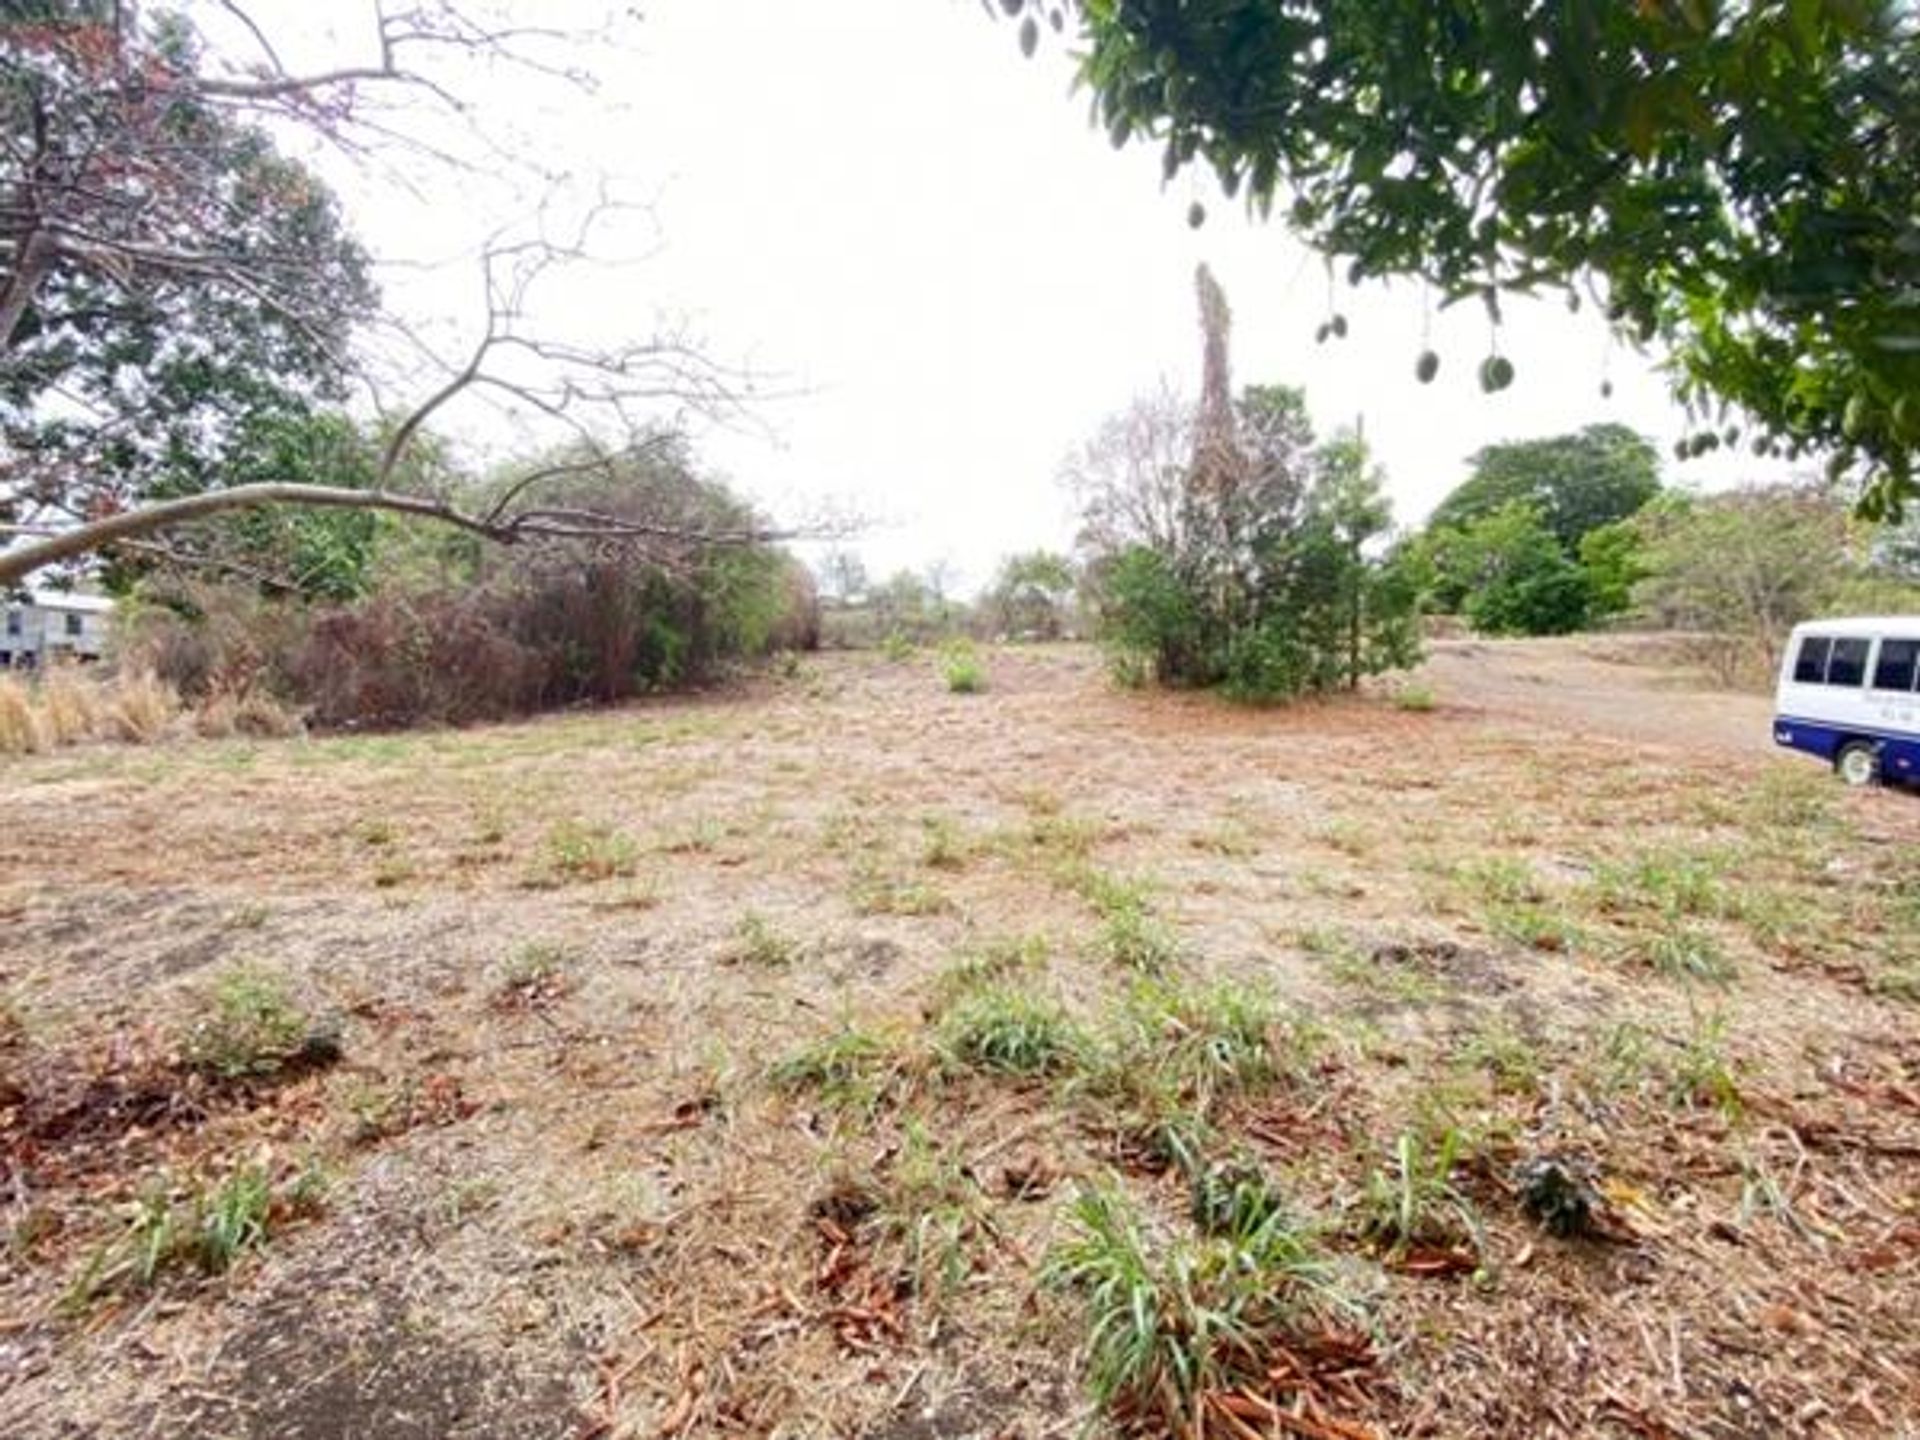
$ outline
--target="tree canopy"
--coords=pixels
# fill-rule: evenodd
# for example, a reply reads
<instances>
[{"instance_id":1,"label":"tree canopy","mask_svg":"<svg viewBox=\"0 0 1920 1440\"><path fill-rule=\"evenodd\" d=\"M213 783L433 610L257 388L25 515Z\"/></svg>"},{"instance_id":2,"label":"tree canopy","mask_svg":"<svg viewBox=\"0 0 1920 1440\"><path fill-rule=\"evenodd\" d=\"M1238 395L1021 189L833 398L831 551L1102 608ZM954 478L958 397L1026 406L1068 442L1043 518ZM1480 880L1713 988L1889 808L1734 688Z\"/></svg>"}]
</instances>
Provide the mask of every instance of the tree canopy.
<instances>
[{"instance_id":1,"label":"tree canopy","mask_svg":"<svg viewBox=\"0 0 1920 1440\"><path fill-rule=\"evenodd\" d=\"M1168 178L1201 163L1263 215L1275 210L1358 283L1372 276L1419 276L1449 301L1480 299L1497 325L1502 294L1563 290L1574 305L1590 292L1617 328L1669 355L1676 391L1697 419L1690 454L1739 440L1738 410L1760 452L1825 452L1861 486L1870 513L1890 512L1915 491L1920 438L1920 20L1901 0L1801 0L1737 5L1701 0L1573 0L1552 6L1393 0L1076 0L1004 0L988 9L1020 15L1022 48L1035 48L1041 16L1077 19L1080 78L1113 142L1158 145ZM1481 368L1485 388L1503 388L1512 368L1496 351ZM1419 374L1431 379L1439 357L1421 356Z\"/></svg>"},{"instance_id":2,"label":"tree canopy","mask_svg":"<svg viewBox=\"0 0 1920 1440\"><path fill-rule=\"evenodd\" d=\"M1533 507L1563 546L1574 551L1588 532L1630 516L1653 498L1660 488L1658 458L1652 446L1629 428L1616 424L1595 424L1573 434L1485 446L1471 458L1472 474L1437 505L1428 523L1434 528L1465 526L1517 500Z\"/></svg>"},{"instance_id":3,"label":"tree canopy","mask_svg":"<svg viewBox=\"0 0 1920 1440\"><path fill-rule=\"evenodd\" d=\"M311 170L280 152L274 134L333 149L370 174L401 154L442 174L464 162L441 144L436 124L472 125L478 106L449 87L449 56L493 79L505 70L572 83L576 72L529 48L579 39L568 26L506 24L485 0L419 0L402 8L367 2L362 27L340 27L366 50L306 73L285 67L287 18L262 5L130 5L109 0L20 0L0 26L0 541L0 587L46 567L85 562L102 548L204 564L210 557L154 536L217 515L281 504L385 510L440 519L497 542L580 537L630 544L735 544L768 537L682 533L613 513L538 502L540 482L593 470L615 479L657 439L663 406L729 411L738 381L673 333L595 347L538 330L532 294L552 270L588 258L595 221L621 206L604 192L572 215L549 192L537 215L479 245L482 311L469 318L470 345L451 357L378 309L368 258L348 233L333 195ZM445 406L476 394L561 437L572 457L557 470L534 462L485 514L458 513L445 499L408 491L406 470ZM279 461L367 455L333 442L350 382L365 382L382 417L372 461L323 470L281 469ZM355 560L336 544L364 526L335 514L287 552L321 540L332 593L353 589ZM426 393L390 406L357 339L378 316L404 385ZM196 526L189 536L247 536L261 525ZM521 173L508 152L488 144L491 168ZM205 21L220 19L229 45L210 43ZM409 103L383 110L376 97L398 91Z\"/></svg>"}]
</instances>

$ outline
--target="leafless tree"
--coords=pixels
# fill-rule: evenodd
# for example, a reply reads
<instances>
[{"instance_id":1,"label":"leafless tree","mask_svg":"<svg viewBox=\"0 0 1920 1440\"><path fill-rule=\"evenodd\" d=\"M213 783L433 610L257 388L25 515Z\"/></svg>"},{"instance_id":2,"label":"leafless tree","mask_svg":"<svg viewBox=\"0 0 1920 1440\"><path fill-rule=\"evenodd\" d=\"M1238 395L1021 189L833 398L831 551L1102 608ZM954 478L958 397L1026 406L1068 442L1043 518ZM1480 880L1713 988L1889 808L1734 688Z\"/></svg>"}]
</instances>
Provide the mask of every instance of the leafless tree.
<instances>
[{"instance_id":1,"label":"leafless tree","mask_svg":"<svg viewBox=\"0 0 1920 1440\"><path fill-rule=\"evenodd\" d=\"M1077 545L1091 559L1113 556L1137 544L1170 556L1187 553L1192 509L1187 499L1194 452L1195 407L1164 381L1158 388L1135 399L1127 408L1105 421L1093 438L1067 458L1060 476L1081 510L1082 522Z\"/></svg>"},{"instance_id":2,"label":"leafless tree","mask_svg":"<svg viewBox=\"0 0 1920 1440\"><path fill-rule=\"evenodd\" d=\"M256 9L238 0L190 0L194 19L223 21L245 50L210 49L201 28L154 21L128 0L21 0L25 15L0 25L0 99L15 108L0 176L0 371L4 371L39 291L60 273L93 276L112 286L186 282L257 307L330 357L352 340L315 279L315 257L247 226L227 172L201 151L261 125L300 131L369 164L396 150L434 163L461 164L430 137L473 120L475 107L451 86L439 62L450 54L495 70L508 66L576 85L585 77L556 58L567 27L506 22L498 0L365 0L366 53L305 73L282 62L288 48ZM537 501L542 480L615 466L679 415L734 416L748 378L711 362L685 335L670 333L612 347L578 343L541 328L531 302L535 289L565 267L592 262L596 228L620 207L602 195L568 226L550 208L482 244L477 262L479 311L464 349L450 356L415 333L401 332L412 376L439 374L422 395L402 405L381 402L386 438L374 485L366 488L269 481L131 505L89 488L85 475L9 476L0 457L0 501L12 494L14 546L0 551L0 587L106 547L144 544L186 522L260 505L374 508L437 520L503 544L564 537L667 549L765 541L774 531L690 532ZM541 421L564 442L564 460L527 470L480 511L396 484L430 426L457 402L489 401Z\"/></svg>"}]
</instances>

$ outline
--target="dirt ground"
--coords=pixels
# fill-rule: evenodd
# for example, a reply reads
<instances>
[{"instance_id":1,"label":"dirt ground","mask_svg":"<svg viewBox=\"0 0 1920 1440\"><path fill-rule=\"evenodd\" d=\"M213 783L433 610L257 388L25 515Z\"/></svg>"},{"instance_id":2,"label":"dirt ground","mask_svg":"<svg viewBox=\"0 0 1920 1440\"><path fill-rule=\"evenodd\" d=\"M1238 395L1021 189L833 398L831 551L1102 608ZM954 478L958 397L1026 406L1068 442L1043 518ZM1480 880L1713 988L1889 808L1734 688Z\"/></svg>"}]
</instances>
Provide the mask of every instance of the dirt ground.
<instances>
[{"instance_id":1,"label":"dirt ground","mask_svg":"<svg viewBox=\"0 0 1920 1440\"><path fill-rule=\"evenodd\" d=\"M1124 1197L1153 1255L1188 1254L1204 1175L1250 1166L1301 1216L1319 1296L1245 1354L1198 1428L1207 1435L1920 1436L1920 797L1845 791L1809 759L1771 754L1766 699L1715 694L1610 642L1444 643L1411 693L1377 693L1269 711L1109 688L1095 653L1070 646L987 651L987 693L947 694L933 657L824 656L714 694L456 733L90 748L0 767L0 1436L239 1437L1070 1436L1091 1424L1164 1431L1142 1395L1103 1412L1088 1384L1096 1302L1057 1275L1093 1192ZM1268 1004L1258 1071L1161 1070L1227 991ZM980 1041L979 1020L1044 1012L1059 1045L1030 1066ZM1532 1208L1543 1164L1574 1177L1593 1223L1561 1236ZM232 1017L264 992L296 1031L233 1057ZM1199 1166L1155 1147L1179 1123L1206 1148ZM252 1176L271 1194L237 1223L236 1179Z\"/></svg>"}]
</instances>

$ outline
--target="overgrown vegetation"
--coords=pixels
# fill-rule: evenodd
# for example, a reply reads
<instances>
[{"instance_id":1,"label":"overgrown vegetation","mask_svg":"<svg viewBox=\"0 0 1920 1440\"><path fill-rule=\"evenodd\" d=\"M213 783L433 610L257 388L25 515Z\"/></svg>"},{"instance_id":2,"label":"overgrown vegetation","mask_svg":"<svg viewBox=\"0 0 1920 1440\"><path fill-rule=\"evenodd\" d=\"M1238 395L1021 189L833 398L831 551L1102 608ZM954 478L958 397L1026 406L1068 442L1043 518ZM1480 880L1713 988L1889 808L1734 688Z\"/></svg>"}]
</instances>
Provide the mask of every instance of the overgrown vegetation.
<instances>
[{"instance_id":1,"label":"overgrown vegetation","mask_svg":"<svg viewBox=\"0 0 1920 1440\"><path fill-rule=\"evenodd\" d=\"M1346 432L1317 447L1299 390L1255 385L1233 398L1228 367L1228 309L1217 283L1203 266L1198 277L1204 350L1202 398L1192 412L1170 394L1143 400L1106 426L1068 471L1083 508L1081 543L1101 634L1113 654L1117 676L1131 683L1150 676L1167 685L1220 686L1238 698L1263 702L1358 685L1362 677L1412 665L1418 658L1416 618L1419 584L1407 553L1388 546L1391 511L1381 475L1360 435Z\"/></svg>"}]
</instances>

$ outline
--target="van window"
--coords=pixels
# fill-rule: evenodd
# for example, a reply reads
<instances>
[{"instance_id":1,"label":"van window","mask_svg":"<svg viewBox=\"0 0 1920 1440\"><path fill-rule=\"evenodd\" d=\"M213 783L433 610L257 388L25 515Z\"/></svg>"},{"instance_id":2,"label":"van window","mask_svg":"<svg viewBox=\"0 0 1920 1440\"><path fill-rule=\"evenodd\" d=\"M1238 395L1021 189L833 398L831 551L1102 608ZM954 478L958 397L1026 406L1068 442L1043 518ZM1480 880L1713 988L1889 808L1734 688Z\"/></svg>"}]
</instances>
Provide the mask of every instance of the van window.
<instances>
[{"instance_id":1,"label":"van window","mask_svg":"<svg viewBox=\"0 0 1920 1440\"><path fill-rule=\"evenodd\" d=\"M1864 681L1870 641L1864 638L1845 637L1834 640L1825 683L1836 686L1859 686Z\"/></svg>"},{"instance_id":2,"label":"van window","mask_svg":"<svg viewBox=\"0 0 1920 1440\"><path fill-rule=\"evenodd\" d=\"M1920 639L1904 639L1882 638L1872 684L1875 689L1903 692L1913 691L1916 687L1916 676L1920 671Z\"/></svg>"},{"instance_id":3,"label":"van window","mask_svg":"<svg viewBox=\"0 0 1920 1440\"><path fill-rule=\"evenodd\" d=\"M1796 662L1793 678L1796 683L1818 684L1823 682L1833 641L1829 637L1810 636L1803 638Z\"/></svg>"}]
</instances>

